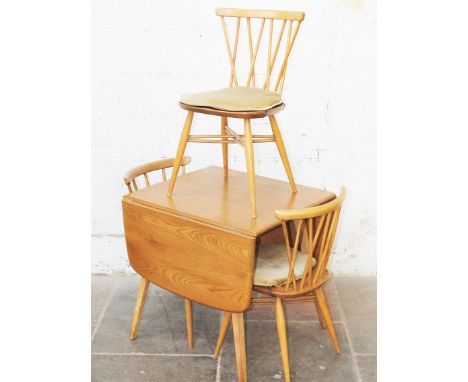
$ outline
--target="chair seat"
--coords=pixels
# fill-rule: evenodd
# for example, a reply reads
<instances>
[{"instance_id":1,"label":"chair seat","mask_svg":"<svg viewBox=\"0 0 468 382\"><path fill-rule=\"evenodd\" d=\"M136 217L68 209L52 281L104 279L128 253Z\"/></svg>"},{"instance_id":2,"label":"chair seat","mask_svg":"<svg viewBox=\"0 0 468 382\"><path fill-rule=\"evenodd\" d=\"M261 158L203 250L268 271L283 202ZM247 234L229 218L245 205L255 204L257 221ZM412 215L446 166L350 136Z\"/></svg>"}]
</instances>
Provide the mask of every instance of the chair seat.
<instances>
[{"instance_id":1,"label":"chair seat","mask_svg":"<svg viewBox=\"0 0 468 382\"><path fill-rule=\"evenodd\" d=\"M230 111L261 111L270 109L283 103L281 96L274 92L258 88L248 87L230 87L212 91L189 94L182 95L180 102L187 105L193 106L214 108L214 109Z\"/></svg>"},{"instance_id":2,"label":"chair seat","mask_svg":"<svg viewBox=\"0 0 468 382\"><path fill-rule=\"evenodd\" d=\"M259 246L257 261L254 278L254 285L269 287L279 287L287 281L289 269L289 263L285 245L283 244L265 244ZM307 260L308 254L301 251L298 251L294 267L296 278L297 280L302 274ZM315 264L315 258L313 258L313 267Z\"/></svg>"}]
</instances>

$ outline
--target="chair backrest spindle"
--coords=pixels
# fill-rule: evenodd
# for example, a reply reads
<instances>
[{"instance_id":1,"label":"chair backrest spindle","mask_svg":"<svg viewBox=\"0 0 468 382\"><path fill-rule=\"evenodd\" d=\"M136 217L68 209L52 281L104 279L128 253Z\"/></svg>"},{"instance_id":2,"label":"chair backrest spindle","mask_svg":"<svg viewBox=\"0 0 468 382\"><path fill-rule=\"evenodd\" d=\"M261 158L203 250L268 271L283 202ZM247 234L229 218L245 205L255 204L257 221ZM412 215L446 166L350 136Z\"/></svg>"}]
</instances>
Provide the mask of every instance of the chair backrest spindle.
<instances>
[{"instance_id":1,"label":"chair backrest spindle","mask_svg":"<svg viewBox=\"0 0 468 382\"><path fill-rule=\"evenodd\" d=\"M246 86L249 87L251 81L255 82L254 74L255 72L255 63L260 45L261 40L263 32L265 21L265 19L262 19L262 23L260 29L256 42L253 57L253 59L251 63Z\"/></svg>"},{"instance_id":2,"label":"chair backrest spindle","mask_svg":"<svg viewBox=\"0 0 468 382\"><path fill-rule=\"evenodd\" d=\"M288 60L290 54L296 38L300 26L300 22L297 23L294 33L292 37L290 36L292 28L292 21L291 19L290 24L288 31L288 41L286 45L286 50L285 55L275 86L274 90L278 93L278 86L280 95L283 89L285 79L286 71ZM281 86L279 87L280 82Z\"/></svg>"},{"instance_id":3,"label":"chair backrest spindle","mask_svg":"<svg viewBox=\"0 0 468 382\"><path fill-rule=\"evenodd\" d=\"M252 44L252 37L251 28L250 17L248 17L247 20L248 36L250 59L250 64L252 67L253 63L253 58L254 56ZM255 75L254 68L252 68L253 77L253 81L252 83L254 87L256 86L255 83Z\"/></svg>"},{"instance_id":4,"label":"chair backrest spindle","mask_svg":"<svg viewBox=\"0 0 468 382\"><path fill-rule=\"evenodd\" d=\"M147 173L144 173L145 183L146 181L146 186L149 187L150 185Z\"/></svg>"},{"instance_id":5,"label":"chair backrest spindle","mask_svg":"<svg viewBox=\"0 0 468 382\"><path fill-rule=\"evenodd\" d=\"M281 45L282 38L287 20L283 20L283 22L279 34L273 55L273 56L270 61L270 63L268 69L268 77L265 81L263 86L264 90L265 88L269 88L270 84L270 79L276 59L280 45Z\"/></svg>"}]
</instances>

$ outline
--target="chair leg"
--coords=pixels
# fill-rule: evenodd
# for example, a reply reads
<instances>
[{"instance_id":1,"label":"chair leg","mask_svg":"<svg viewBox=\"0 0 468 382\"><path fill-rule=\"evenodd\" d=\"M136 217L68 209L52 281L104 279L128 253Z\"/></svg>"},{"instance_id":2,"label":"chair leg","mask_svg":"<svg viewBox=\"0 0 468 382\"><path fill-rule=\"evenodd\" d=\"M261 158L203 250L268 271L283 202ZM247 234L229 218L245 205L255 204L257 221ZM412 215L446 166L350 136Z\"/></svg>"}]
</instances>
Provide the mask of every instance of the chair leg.
<instances>
[{"instance_id":1,"label":"chair leg","mask_svg":"<svg viewBox=\"0 0 468 382\"><path fill-rule=\"evenodd\" d=\"M250 119L244 119L244 138L246 161L246 167L248 179L248 185L251 208L252 218L255 219L256 217L256 197L255 182L254 159L254 155L253 142Z\"/></svg>"},{"instance_id":2,"label":"chair leg","mask_svg":"<svg viewBox=\"0 0 468 382\"><path fill-rule=\"evenodd\" d=\"M297 191L296 185L294 179L286 151L280 130L277 123L276 119L274 115L269 116L270 123L272 130L273 135L281 158L290 184L293 192L296 193Z\"/></svg>"},{"instance_id":3,"label":"chair leg","mask_svg":"<svg viewBox=\"0 0 468 382\"><path fill-rule=\"evenodd\" d=\"M189 111L186 118L179 142L179 144L172 172L170 182L168 189L167 196L171 196L173 191L178 174L179 170L185 151L190 132L193 119L193 112Z\"/></svg>"},{"instance_id":4,"label":"chair leg","mask_svg":"<svg viewBox=\"0 0 468 382\"><path fill-rule=\"evenodd\" d=\"M186 320L187 328L188 346L191 350L193 347L193 334L192 313L192 304L191 300L187 299L185 299Z\"/></svg>"},{"instance_id":5,"label":"chair leg","mask_svg":"<svg viewBox=\"0 0 468 382\"><path fill-rule=\"evenodd\" d=\"M246 362L245 341L244 324L243 313L232 313L232 320L234 336L236 359L238 378L238 382L247 382L247 366Z\"/></svg>"},{"instance_id":6,"label":"chair leg","mask_svg":"<svg viewBox=\"0 0 468 382\"><path fill-rule=\"evenodd\" d=\"M326 300L325 296L321 288L315 290L316 298L320 308L333 344L335 348L337 354L340 354L341 352L340 346L338 341L333 323L332 319Z\"/></svg>"},{"instance_id":7,"label":"chair leg","mask_svg":"<svg viewBox=\"0 0 468 382\"><path fill-rule=\"evenodd\" d=\"M142 316L147 295L150 283L149 281L142 277L140 283L137 299L134 311L133 316L130 334L130 339L133 340L137 337L137 334L140 322Z\"/></svg>"},{"instance_id":8,"label":"chair leg","mask_svg":"<svg viewBox=\"0 0 468 382\"><path fill-rule=\"evenodd\" d=\"M280 298L276 298L276 317L277 329L279 338L281 353L282 361L283 365L284 379L286 382L290 382L290 375L288 354L288 350L286 330L285 320L284 315L282 302Z\"/></svg>"},{"instance_id":9,"label":"chair leg","mask_svg":"<svg viewBox=\"0 0 468 382\"><path fill-rule=\"evenodd\" d=\"M219 355L228 329L232 314L229 312L225 312L223 318L222 325L221 323L220 331L217 343L214 354L214 356L216 359Z\"/></svg>"},{"instance_id":10,"label":"chair leg","mask_svg":"<svg viewBox=\"0 0 468 382\"><path fill-rule=\"evenodd\" d=\"M227 178L228 176L228 144L226 143L222 143L223 166L224 168L224 177ZM226 131L225 127L227 126L227 117L221 117L221 135L226 135Z\"/></svg>"},{"instance_id":11,"label":"chair leg","mask_svg":"<svg viewBox=\"0 0 468 382\"><path fill-rule=\"evenodd\" d=\"M320 309L320 307L317 301L315 301L315 305L317 313L321 328L324 329L326 328L326 324L324 320L323 315Z\"/></svg>"}]
</instances>

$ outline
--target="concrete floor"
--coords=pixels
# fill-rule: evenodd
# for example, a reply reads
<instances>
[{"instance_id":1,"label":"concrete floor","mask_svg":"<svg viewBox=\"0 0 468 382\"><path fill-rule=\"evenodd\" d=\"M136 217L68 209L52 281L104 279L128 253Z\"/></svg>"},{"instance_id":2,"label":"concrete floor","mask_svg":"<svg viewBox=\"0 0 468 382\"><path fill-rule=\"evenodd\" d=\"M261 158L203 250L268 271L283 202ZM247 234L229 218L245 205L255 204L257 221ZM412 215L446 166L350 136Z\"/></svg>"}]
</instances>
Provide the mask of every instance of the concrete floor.
<instances>
[{"instance_id":1,"label":"concrete floor","mask_svg":"<svg viewBox=\"0 0 468 382\"><path fill-rule=\"evenodd\" d=\"M187 345L184 306L182 299L155 286L151 285L137 339L132 341L128 338L132 315L139 283L139 276L100 276L94 275L92 281L92 381L98 382L143 381L230 381L237 381L232 328L228 333L221 355L216 361L212 356L218 335L220 312L194 303L194 350L189 350ZM342 355L336 355L327 332L320 328L313 304L295 304L285 307L288 323L288 334L289 352L292 381L367 382L376 381L376 277L338 277L331 280L325 287L342 349ZM274 306L257 306L246 313L246 332L248 376L251 382L282 380L282 368L275 322Z\"/></svg>"}]
</instances>

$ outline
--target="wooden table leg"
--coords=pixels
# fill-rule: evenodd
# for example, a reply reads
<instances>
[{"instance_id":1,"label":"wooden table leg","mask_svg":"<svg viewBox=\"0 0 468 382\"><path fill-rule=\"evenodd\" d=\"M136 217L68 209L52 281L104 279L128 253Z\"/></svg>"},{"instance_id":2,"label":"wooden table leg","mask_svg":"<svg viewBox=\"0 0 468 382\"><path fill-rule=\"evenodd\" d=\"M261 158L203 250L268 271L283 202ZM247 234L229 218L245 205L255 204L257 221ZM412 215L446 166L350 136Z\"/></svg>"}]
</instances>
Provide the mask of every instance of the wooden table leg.
<instances>
[{"instance_id":1,"label":"wooden table leg","mask_svg":"<svg viewBox=\"0 0 468 382\"><path fill-rule=\"evenodd\" d=\"M243 313L232 313L232 319L234 336L236 357L238 380L240 382L247 382L247 367L246 362L245 341L244 324Z\"/></svg>"},{"instance_id":2,"label":"wooden table leg","mask_svg":"<svg viewBox=\"0 0 468 382\"><path fill-rule=\"evenodd\" d=\"M215 359L219 356L228 328L231 318L232 314L229 312L225 312L223 318L222 324L221 325L217 343L214 354Z\"/></svg>"},{"instance_id":3,"label":"wooden table leg","mask_svg":"<svg viewBox=\"0 0 468 382\"><path fill-rule=\"evenodd\" d=\"M150 283L149 281L142 277L140 283L139 292L138 290L138 295L134 311L133 316L130 335L130 339L134 340L137 336L137 334L141 318L143 313L144 307L146 301L148 290Z\"/></svg>"},{"instance_id":4,"label":"wooden table leg","mask_svg":"<svg viewBox=\"0 0 468 382\"><path fill-rule=\"evenodd\" d=\"M183 299L185 300L186 320L187 328L188 346L191 350L193 347L193 334L192 313L192 304L191 300L187 299Z\"/></svg>"}]
</instances>

